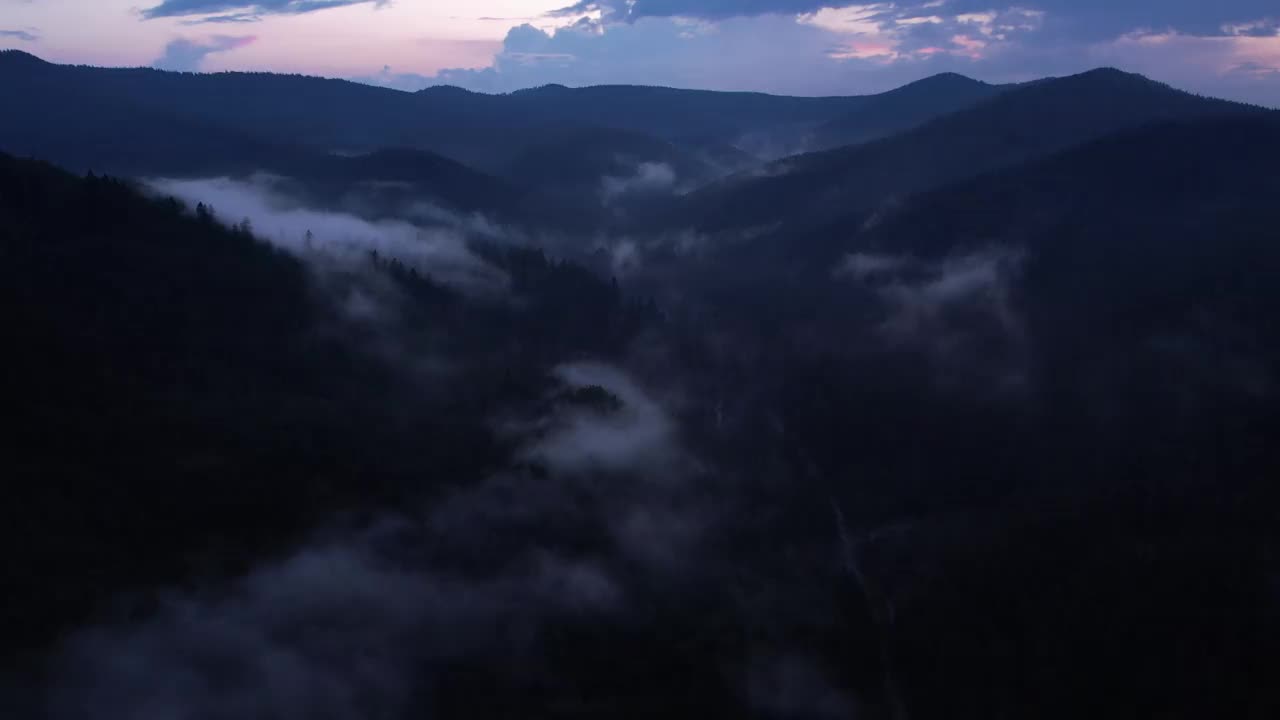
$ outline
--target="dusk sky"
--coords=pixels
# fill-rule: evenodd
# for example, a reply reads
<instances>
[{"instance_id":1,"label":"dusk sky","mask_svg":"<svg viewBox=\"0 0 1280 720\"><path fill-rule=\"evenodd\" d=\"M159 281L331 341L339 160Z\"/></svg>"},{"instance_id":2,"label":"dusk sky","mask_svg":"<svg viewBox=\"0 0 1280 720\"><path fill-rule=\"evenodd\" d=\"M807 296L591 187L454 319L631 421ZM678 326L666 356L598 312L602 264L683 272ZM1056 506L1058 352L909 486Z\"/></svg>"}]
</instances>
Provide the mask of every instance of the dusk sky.
<instances>
[{"instance_id":1,"label":"dusk sky","mask_svg":"<svg viewBox=\"0 0 1280 720\"><path fill-rule=\"evenodd\" d=\"M1280 2L1268 0L1029 0L1013 6L996 0L925 0L853 5L809 0L589 0L566 6L569 0L129 0L0 0L0 47L19 48L56 62L194 70L267 70L350 78L407 89L449 83L483 91L503 91L554 82L572 85L631 83L813 95L876 92L941 71L953 71L990 81L1012 81L1076 72L1103 65L1117 66L1200 92L1280 107Z\"/></svg>"}]
</instances>

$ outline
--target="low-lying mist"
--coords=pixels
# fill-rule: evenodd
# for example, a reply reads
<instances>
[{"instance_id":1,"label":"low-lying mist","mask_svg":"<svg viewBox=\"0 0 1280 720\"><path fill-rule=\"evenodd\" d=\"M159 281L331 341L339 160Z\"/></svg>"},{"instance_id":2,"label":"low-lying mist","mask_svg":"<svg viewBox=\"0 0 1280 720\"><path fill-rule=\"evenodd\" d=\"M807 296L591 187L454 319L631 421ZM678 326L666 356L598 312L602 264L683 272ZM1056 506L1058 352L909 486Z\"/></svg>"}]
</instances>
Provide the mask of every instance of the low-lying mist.
<instances>
[{"instance_id":1,"label":"low-lying mist","mask_svg":"<svg viewBox=\"0 0 1280 720\"><path fill-rule=\"evenodd\" d=\"M398 717L430 709L449 688L451 667L482 666L493 682L528 688L573 681L553 676L557 645L553 630L593 623L627 627L656 596L674 602L710 561L706 536L714 531L726 507L709 504L705 476L682 443L680 425L658 395L619 368L589 362L558 367L545 416L505 424L520 449L509 468L460 488L427 508L391 514L361 528L332 529L298 550L261 565L231 583L163 593L149 617L88 627L70 636L54 658L48 706L53 720L100 718L234 720L253 718L341 720Z\"/></svg>"},{"instance_id":2,"label":"low-lying mist","mask_svg":"<svg viewBox=\"0 0 1280 720\"><path fill-rule=\"evenodd\" d=\"M424 203L415 208L418 215L435 221L430 226L416 225L398 217L372 221L350 213L306 207L288 192L288 179L261 174L248 179L217 178L203 179L152 179L145 182L157 193L178 198L193 207L201 203L220 223L247 228L257 237L307 261L353 266L367 263L371 253L398 260L441 283L470 294L485 295L502 294L508 282L504 273L478 257L468 246L468 229L456 217Z\"/></svg>"}]
</instances>

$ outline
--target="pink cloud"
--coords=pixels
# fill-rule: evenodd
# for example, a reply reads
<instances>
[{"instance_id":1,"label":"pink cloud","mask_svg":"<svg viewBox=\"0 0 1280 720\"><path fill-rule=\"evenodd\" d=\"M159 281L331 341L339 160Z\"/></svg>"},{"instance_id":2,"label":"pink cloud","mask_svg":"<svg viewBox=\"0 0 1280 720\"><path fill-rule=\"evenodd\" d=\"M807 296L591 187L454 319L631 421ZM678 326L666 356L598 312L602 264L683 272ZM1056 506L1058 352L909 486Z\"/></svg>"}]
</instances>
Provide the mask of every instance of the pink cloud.
<instances>
[{"instance_id":1,"label":"pink cloud","mask_svg":"<svg viewBox=\"0 0 1280 720\"><path fill-rule=\"evenodd\" d=\"M1095 62L1116 65L1204 93L1280 106L1280 35L1260 36L1233 34L1200 36L1168 31L1156 32L1143 31L1127 34L1114 40L1094 46L1089 53Z\"/></svg>"},{"instance_id":2,"label":"pink cloud","mask_svg":"<svg viewBox=\"0 0 1280 720\"><path fill-rule=\"evenodd\" d=\"M956 35L951 38L952 44L960 48L956 53L976 59L982 57L982 51L986 49L989 44L985 41L964 35Z\"/></svg>"}]
</instances>

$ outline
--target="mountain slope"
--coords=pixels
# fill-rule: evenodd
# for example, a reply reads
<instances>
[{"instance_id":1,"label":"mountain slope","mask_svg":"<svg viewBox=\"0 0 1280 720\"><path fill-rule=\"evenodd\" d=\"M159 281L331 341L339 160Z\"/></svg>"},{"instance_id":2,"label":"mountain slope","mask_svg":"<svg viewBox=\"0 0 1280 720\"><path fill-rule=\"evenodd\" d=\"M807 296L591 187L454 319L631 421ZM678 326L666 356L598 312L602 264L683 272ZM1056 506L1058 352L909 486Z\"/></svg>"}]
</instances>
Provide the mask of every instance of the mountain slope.
<instances>
[{"instance_id":1,"label":"mountain slope","mask_svg":"<svg viewBox=\"0 0 1280 720\"><path fill-rule=\"evenodd\" d=\"M347 156L312 153L296 153L256 168L245 167L243 171L264 170L295 178L319 206L334 206L348 194L359 193L371 204L370 212L382 208L384 215L393 216L408 203L429 201L455 211L488 213L507 220L523 218L524 192L507 182L475 170L447 157L427 151L404 148L386 148L366 154Z\"/></svg>"},{"instance_id":2,"label":"mountain slope","mask_svg":"<svg viewBox=\"0 0 1280 720\"><path fill-rule=\"evenodd\" d=\"M17 653L42 647L114 593L202 574L234 572L340 512L357 512L464 478L477 478L506 455L489 422L498 408L510 409L545 391L547 368L568 356L608 357L646 317L624 306L617 287L570 263L552 262L537 251L498 247L484 260L510 281L510 302L481 302L439 285L390 256L347 265L317 249L321 271L201 212L192 214L174 200L147 198L126 182L94 176L80 178L43 163L0 155L0 317L6 329L6 371L0 381L12 427L0 465L0 543L9 548L0 575L5 602L0 609L0 675ZM431 362L440 380L427 390L421 363ZM354 300L376 309L372 317L349 311Z\"/></svg>"},{"instance_id":3,"label":"mountain slope","mask_svg":"<svg viewBox=\"0 0 1280 720\"><path fill-rule=\"evenodd\" d=\"M770 238L775 253L756 264L740 244L728 243L681 284L700 295L701 330L727 351L731 368L751 363L756 374L726 385L762 393L778 382L778 425L794 443L799 469L781 494L796 497L806 476L863 513L882 493L912 500L890 514L899 522L872 544L887 550L876 583L896 590L893 647L912 717L1075 717L1097 708L1153 708L1170 717L1200 717L1229 707L1238 714L1272 715L1280 696L1258 684L1277 641L1274 560L1256 549L1274 544L1280 453L1272 439L1280 430L1280 238L1280 118L1274 113L1231 114L1136 127L1030 162L912 196L876 217ZM1184 652L1188 630L1206 651ZM1037 648L1034 663L1019 648Z\"/></svg>"},{"instance_id":4,"label":"mountain slope","mask_svg":"<svg viewBox=\"0 0 1280 720\"><path fill-rule=\"evenodd\" d=\"M311 331L319 317L302 264L244 235L186 216L177 204L145 199L120 182L96 178L77 179L42 164L0 156L0 294L10 344L4 388L14 426L12 452L5 453L3 519L5 546L26 548L22 554L10 553L0 582L7 590L0 622L8 639L5 654L43 642L54 625L82 616L105 591L175 574L195 547L225 545L231 558L244 546L292 533L344 486L342 468L358 461L347 422L371 413L350 391L365 382L371 397L380 394L380 373ZM316 454L304 450L312 441L329 450Z\"/></svg>"},{"instance_id":5,"label":"mountain slope","mask_svg":"<svg viewBox=\"0 0 1280 720\"><path fill-rule=\"evenodd\" d=\"M823 149L862 143L909 130L936 118L967 108L1007 90L1007 86L992 85L952 73L947 73L930 77L882 94L868 97L867 102L855 110L825 123L815 130L816 144Z\"/></svg>"},{"instance_id":6,"label":"mountain slope","mask_svg":"<svg viewBox=\"0 0 1280 720\"><path fill-rule=\"evenodd\" d=\"M910 132L863 145L789 158L756 173L738 176L690 196L684 212L673 221L713 230L775 225L818 226L840 216L874 207L887 200L1031 160L1123 130L1164 120L1228 114L1259 112L1257 108L1191 95L1136 75L1105 69L1064 78L1047 80L1012 90L971 108L938 119Z\"/></svg>"},{"instance_id":7,"label":"mountain slope","mask_svg":"<svg viewBox=\"0 0 1280 720\"><path fill-rule=\"evenodd\" d=\"M1058 365L1077 355L1072 342L1102 338L1122 344L1138 344L1159 335L1214 331L1217 351L1228 354L1226 343L1244 343L1236 349L1273 367L1264 376L1280 369L1280 331L1273 319L1280 310L1280 293L1269 280L1280 273L1280 244L1274 229L1280 225L1280 176L1273 171L1280 163L1280 112L1170 123L1119 134L1026 167L999 173L916 197L883 218L873 229L852 236L850 251L939 260L1001 247L1024 255L1018 295L1045 334L1055 339L1044 360ZM1246 379L1219 377L1212 381L1229 383Z\"/></svg>"},{"instance_id":8,"label":"mountain slope","mask_svg":"<svg viewBox=\"0 0 1280 720\"><path fill-rule=\"evenodd\" d=\"M1016 242L1041 247L1053 242L1040 232L1065 227L1087 231L1072 246L1109 244L1095 233L1116 234L1139 222L1149 227L1141 235L1162 235L1178 224L1188 232L1212 228L1232 229L1237 213L1280 213L1267 200L1280 190L1280 175L1273 171L1280 159L1280 111L1251 114L1172 121L1115 134L1024 166L989 174L915 196L886 214L856 242L861 249L893 251L933 257L971 250L979 244ZM1234 241L1226 237L1211 244L1221 247ZM1110 249L1125 250L1123 242Z\"/></svg>"}]
</instances>

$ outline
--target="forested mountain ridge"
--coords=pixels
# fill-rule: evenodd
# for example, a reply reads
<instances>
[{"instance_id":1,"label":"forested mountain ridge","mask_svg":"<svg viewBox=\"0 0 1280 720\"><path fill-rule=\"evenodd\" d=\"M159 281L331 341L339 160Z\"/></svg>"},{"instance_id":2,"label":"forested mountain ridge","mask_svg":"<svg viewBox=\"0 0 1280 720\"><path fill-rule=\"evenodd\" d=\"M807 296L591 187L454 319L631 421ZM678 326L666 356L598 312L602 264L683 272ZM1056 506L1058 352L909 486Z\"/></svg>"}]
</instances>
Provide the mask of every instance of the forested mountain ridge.
<instances>
[{"instance_id":1,"label":"forested mountain ridge","mask_svg":"<svg viewBox=\"0 0 1280 720\"><path fill-rule=\"evenodd\" d=\"M836 217L876 207L884 201L1032 160L1123 130L1165 120L1226 114L1262 112L1260 108L1192 95L1137 75L1110 69L1100 69L1069 77L1044 80L1014 88L973 106L901 134L862 145L787 158L762 169L732 177L693 194L671 223L693 223L706 230L760 226L821 224Z\"/></svg>"},{"instance_id":2,"label":"forested mountain ridge","mask_svg":"<svg viewBox=\"0 0 1280 720\"><path fill-rule=\"evenodd\" d=\"M21 101L0 118L0 151L40 158L80 172L92 171L139 177L174 177L247 176L258 171L296 178L327 202L368 182L405 182L420 196L461 212L484 210L507 216L514 215L520 193L508 184L428 151L383 149L367 154L340 156L304 144L298 137L278 141L271 133L225 126L208 117L183 110L180 104L134 102L125 94L115 94L93 82L68 86L66 78L25 71L36 59L16 63L12 58L0 61L0 84ZM48 66L61 72L64 66Z\"/></svg>"},{"instance_id":3,"label":"forested mountain ridge","mask_svg":"<svg viewBox=\"0 0 1280 720\"><path fill-rule=\"evenodd\" d=\"M1252 407L1232 412L1239 417L1259 412L1259 424L1273 423L1274 381L1280 374L1280 329L1272 320L1280 310L1280 296L1266 280L1280 272L1279 210L1271 200L1280 192L1280 175L1271 170L1280 162L1280 111L1160 124L1115 135L1038 162L918 196L882 216L873 227L851 236L845 247L848 253L935 260L997 249L1020 254L1014 296L1030 316L1028 325L1044 345L1036 362L1080 380L1129 377L1127 388L1111 387L1116 396L1157 380L1139 369L1145 355L1167 353L1199 367L1195 375L1173 373L1164 379L1171 384L1151 397L1180 398L1183 407L1169 407L1162 418L1194 422L1223 422L1224 417L1207 418L1192 396L1224 394ZM1103 390L1078 387L1078 397ZM1104 397L1093 397L1092 406L1105 406ZM1098 349L1110 343L1118 345L1102 355ZM1116 364L1104 371L1094 363Z\"/></svg>"},{"instance_id":4,"label":"forested mountain ridge","mask_svg":"<svg viewBox=\"0 0 1280 720\"><path fill-rule=\"evenodd\" d=\"M227 128L330 149L378 147L388 145L420 146L434 130L482 127L489 129L604 127L640 132L667 138L711 134L731 136L752 130L819 122L863 103L863 97L812 98L620 85L577 88L550 86L495 96L439 87L411 93L341 80L266 73L182 73L143 68L102 68L50 64L21 51L9 50L0 55L0 76L6 84L22 77L62 86L69 94L88 93L112 97L153 109L165 109L195 116Z\"/></svg>"},{"instance_id":5,"label":"forested mountain ridge","mask_svg":"<svg viewBox=\"0 0 1280 720\"><path fill-rule=\"evenodd\" d=\"M823 149L863 143L912 129L938 117L962 110L1007 90L1013 86L992 85L951 72L930 77L878 95L869 97L861 106L846 114L828 121L815 130L815 143Z\"/></svg>"},{"instance_id":6,"label":"forested mountain ridge","mask_svg":"<svg viewBox=\"0 0 1280 720\"><path fill-rule=\"evenodd\" d=\"M209 124L282 142L301 143L323 149L367 149L392 145L428 148L434 132L476 128L522 130L605 127L671 138L712 134L727 137L753 130L819 122L862 103L862 98L804 98L745 93L729 93L634 86L601 86L574 89L547 87L500 95L429 89L415 94L340 80L264 73L193 74L147 69L116 69L55 65L16 50L0 54L0 81L7 86L24 82L56 85L69 97L111 98L143 108L198 117Z\"/></svg>"},{"instance_id":7,"label":"forested mountain ridge","mask_svg":"<svg viewBox=\"0 0 1280 720\"><path fill-rule=\"evenodd\" d=\"M1280 455L1268 438L1280 431L1280 325L1278 221L1280 123L1276 113L1248 113L1159 123L1122 132L1035 161L938 188L852 222L792 236L760 258L734 243L677 279L681 287L701 287L693 328L724 365L703 380L727 396L750 387L752 407L773 407L791 473L776 502L823 494L840 505L849 525L880 524L864 550L879 592L895 587L894 657L914 717L1074 716L1090 708L1121 717L1140 707L1188 718L1223 708L1258 718L1280 706L1280 695L1262 687L1266 653L1279 642L1271 555Z\"/></svg>"},{"instance_id":8,"label":"forested mountain ridge","mask_svg":"<svg viewBox=\"0 0 1280 720\"><path fill-rule=\"evenodd\" d=\"M471 300L392 257L373 257L346 269L323 255L299 260L256 239L234 218L223 221L202 204L193 212L171 199L145 197L127 182L98 176L75 177L46 164L0 155L0 302L12 345L3 382L14 430L5 456L5 503L0 503L5 545L24 547L21 557L9 555L1 581L6 599L0 620L6 639L2 666L102 605L115 592L212 573L239 572L244 562L296 539L320 519L436 491L504 460L501 440L491 428L492 413L538 398L550 367L574 352L606 357L652 316L629 308L614 286L577 267L552 261L536 251L497 247L485 257L509 277L515 303ZM421 355L460 383L452 393L424 384L411 357ZM350 306L390 289L384 318L351 314ZM208 557L207 567L188 566L194 557Z\"/></svg>"},{"instance_id":9,"label":"forested mountain ridge","mask_svg":"<svg viewBox=\"0 0 1280 720\"><path fill-rule=\"evenodd\" d=\"M409 93L339 80L263 73L177 73L144 68L116 69L55 65L13 50L0 52L0 87L26 100L15 106L4 126L6 151L40 155L76 168L96 164L108 172L209 171L215 160L264 154L268 145L305 148L313 152L365 153L390 146L432 151L497 175L532 148L557 143L566 131L614 130L697 148L710 142L741 145L750 154L761 148L804 148L820 125L830 122L872 123L877 134L901 131L923 119L950 111L971 95L981 95L986 85L945 76L882 95L812 98L621 85L574 88L550 86L501 95L466 92L455 88L435 88ZM142 151L141 159L124 158L109 149L122 146ZM940 94L920 90L946 85L950 90Z\"/></svg>"}]
</instances>

